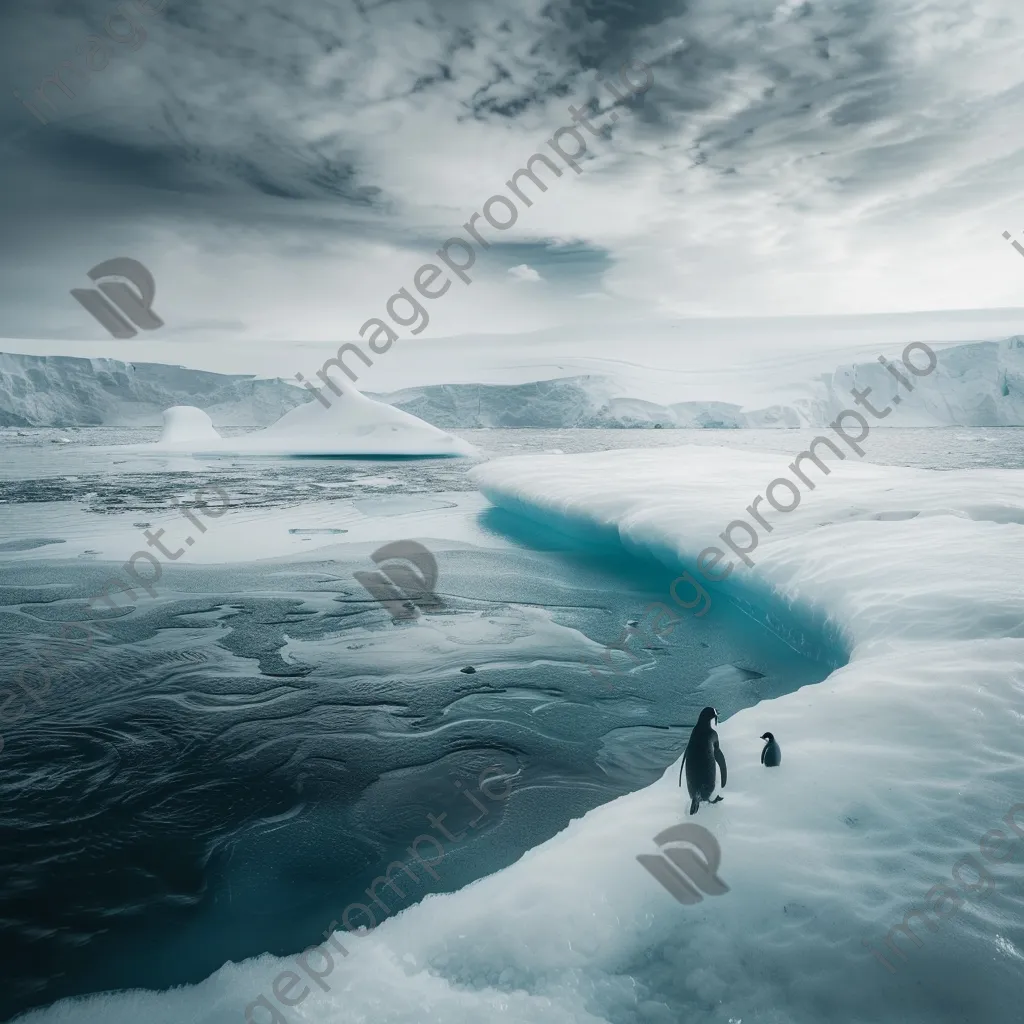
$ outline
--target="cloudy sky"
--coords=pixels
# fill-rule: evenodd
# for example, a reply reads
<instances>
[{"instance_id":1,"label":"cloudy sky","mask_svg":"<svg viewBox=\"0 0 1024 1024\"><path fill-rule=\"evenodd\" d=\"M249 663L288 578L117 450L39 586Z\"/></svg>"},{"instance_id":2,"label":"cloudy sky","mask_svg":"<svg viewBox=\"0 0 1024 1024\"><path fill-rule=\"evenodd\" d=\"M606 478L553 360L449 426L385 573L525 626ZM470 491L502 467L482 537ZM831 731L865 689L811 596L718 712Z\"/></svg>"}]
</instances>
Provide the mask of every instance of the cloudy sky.
<instances>
[{"instance_id":1,"label":"cloudy sky","mask_svg":"<svg viewBox=\"0 0 1024 1024\"><path fill-rule=\"evenodd\" d=\"M984 309L1024 306L1024 259L1001 236L1006 229L1024 244L1024 6L1017 0L781 0L383 0L166 0L160 12L161 0L31 0L0 13L5 99L0 105L1 350L109 356L245 371L248 352L275 353L257 371L289 373L297 348L328 350L355 333L472 214L570 118L569 105L585 106L606 129L588 140L581 173L566 172L479 255L468 287L459 282L430 306L430 324L418 338L572 332L685 318ZM161 331L122 341L111 339L69 295L93 265L117 255L140 259L154 274ZM640 101L619 105L603 83L636 60L648 62L653 84ZM34 91L63 61L71 98L49 85L50 107L33 99ZM53 120L44 126L13 93Z\"/></svg>"}]
</instances>

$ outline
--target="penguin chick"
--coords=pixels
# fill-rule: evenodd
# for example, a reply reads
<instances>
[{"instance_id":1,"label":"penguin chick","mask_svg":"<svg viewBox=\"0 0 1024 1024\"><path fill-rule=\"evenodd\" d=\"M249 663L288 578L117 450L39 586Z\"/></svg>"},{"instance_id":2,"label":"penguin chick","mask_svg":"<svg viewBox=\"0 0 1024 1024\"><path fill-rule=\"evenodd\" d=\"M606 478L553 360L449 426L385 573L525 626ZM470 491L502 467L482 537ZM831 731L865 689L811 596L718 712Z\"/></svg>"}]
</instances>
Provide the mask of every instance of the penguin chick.
<instances>
[{"instance_id":1,"label":"penguin chick","mask_svg":"<svg viewBox=\"0 0 1024 1024\"><path fill-rule=\"evenodd\" d=\"M697 723L692 731L681 762L679 782L680 787L685 766L687 788L691 800L689 814L696 814L701 800L716 803L723 799L721 795L712 800L711 796L715 788L716 776L716 762L721 771L721 787L725 787L727 779L727 765L719 744L718 734L712 726L713 721L717 724L718 714L714 707L705 707L700 713Z\"/></svg>"},{"instance_id":2,"label":"penguin chick","mask_svg":"<svg viewBox=\"0 0 1024 1024\"><path fill-rule=\"evenodd\" d=\"M761 753L761 763L767 767L775 767L780 765L782 757L781 753L781 749L771 732L767 732L760 737L767 741Z\"/></svg>"}]
</instances>

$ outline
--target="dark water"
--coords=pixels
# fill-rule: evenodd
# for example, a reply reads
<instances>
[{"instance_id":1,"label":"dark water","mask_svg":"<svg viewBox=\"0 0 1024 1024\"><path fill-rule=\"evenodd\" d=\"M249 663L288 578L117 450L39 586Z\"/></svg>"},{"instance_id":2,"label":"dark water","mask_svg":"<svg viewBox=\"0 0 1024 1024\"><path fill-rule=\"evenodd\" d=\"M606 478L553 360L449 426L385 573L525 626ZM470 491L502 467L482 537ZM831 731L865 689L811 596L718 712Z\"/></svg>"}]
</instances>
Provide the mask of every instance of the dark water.
<instances>
[{"instance_id":1,"label":"dark water","mask_svg":"<svg viewBox=\"0 0 1024 1024\"><path fill-rule=\"evenodd\" d=\"M394 622L352 578L366 560L339 547L322 560L208 566L166 565L159 600L140 600L131 611L104 614L104 635L85 653L58 637L59 623L84 617L83 604L109 575L109 567L70 558L55 544L28 561L15 545L0 564L0 674L8 691L21 665L47 651L56 670L49 688L31 671L26 678L40 697L16 724L3 723L5 746L0 755L0 1017L72 994L127 987L161 988L203 979L228 959L296 952L314 942L394 859L439 818L461 839L447 850L438 880L386 896L391 913L433 891L449 891L508 864L598 804L648 784L677 756L701 706L714 703L722 716L824 677L844 656L810 625L801 652L723 601L700 620L685 612L668 637L641 628L630 643L640 663L629 673L594 679L582 637L609 644L654 601L669 603L670 572L611 547L596 550L491 509L476 523L497 544L438 551L439 591L447 607L412 623ZM301 467L269 459L162 472L87 451L54 453L24 444L14 458L26 472L5 473L6 514L75 506L74 515L161 509L170 494L212 473L256 515L320 482L333 488L330 498L449 493L467 489L465 463L446 460L361 465L321 461ZM471 440L504 451L680 442L679 432L479 431ZM478 810L467 796L489 766L509 778L515 799ZM800 449L799 432L729 432L728 442L740 447L738 434L771 434L784 451ZM947 461L976 460L982 431ZM380 472L379 486L356 485L355 473ZM406 516L401 536L415 536L416 517Z\"/></svg>"}]
</instances>

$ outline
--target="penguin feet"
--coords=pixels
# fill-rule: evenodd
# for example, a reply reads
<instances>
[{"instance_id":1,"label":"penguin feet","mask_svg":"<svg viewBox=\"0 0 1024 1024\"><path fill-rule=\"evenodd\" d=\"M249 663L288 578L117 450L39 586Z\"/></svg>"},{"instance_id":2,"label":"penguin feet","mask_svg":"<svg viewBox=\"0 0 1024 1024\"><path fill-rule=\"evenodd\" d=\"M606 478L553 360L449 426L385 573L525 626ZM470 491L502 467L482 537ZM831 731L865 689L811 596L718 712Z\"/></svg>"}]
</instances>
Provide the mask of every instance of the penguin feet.
<instances>
[{"instance_id":1,"label":"penguin feet","mask_svg":"<svg viewBox=\"0 0 1024 1024\"><path fill-rule=\"evenodd\" d=\"M718 796L711 800L709 800L709 803L714 804L721 802L725 799L722 795L718 795Z\"/></svg>"},{"instance_id":2,"label":"penguin feet","mask_svg":"<svg viewBox=\"0 0 1024 1024\"><path fill-rule=\"evenodd\" d=\"M699 797L692 797L689 812L690 816L698 812L700 801Z\"/></svg>"}]
</instances>

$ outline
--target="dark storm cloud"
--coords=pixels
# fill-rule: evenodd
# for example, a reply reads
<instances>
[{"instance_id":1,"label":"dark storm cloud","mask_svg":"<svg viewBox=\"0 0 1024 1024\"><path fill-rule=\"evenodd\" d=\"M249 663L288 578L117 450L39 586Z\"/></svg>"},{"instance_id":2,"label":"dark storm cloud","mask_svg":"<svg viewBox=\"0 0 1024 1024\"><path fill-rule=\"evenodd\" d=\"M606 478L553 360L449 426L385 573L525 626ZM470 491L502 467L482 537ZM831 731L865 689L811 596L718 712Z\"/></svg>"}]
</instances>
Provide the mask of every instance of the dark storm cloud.
<instances>
[{"instance_id":1,"label":"dark storm cloud","mask_svg":"<svg viewBox=\"0 0 1024 1024\"><path fill-rule=\"evenodd\" d=\"M331 263L346 300L369 287L360 270L389 282L390 263L433 249L567 118L568 103L607 111L614 103L602 84L627 60L651 62L655 83L642 103L613 127L602 174L522 222L529 243L541 248L509 264L532 267L547 281L574 278L553 254L569 239L602 256L595 280L651 252L624 280L631 291L657 302L690 286L702 302L723 266L735 272L735 237L752 228L807 252L844 225L851 201L869 203L882 221L897 197L911 220L949 209L950 193L937 194L935 169L949 164L979 122L969 120L976 97L1013 95L1001 50L1019 15L1009 1L836 0L830 4L789 0L398 0L370 5L342 0L172 0L155 16L109 0L41 0L0 11L0 53L7 88L0 103L0 214L6 243L0 283L0 335L72 330L80 313L65 297L90 265L123 251L151 264L163 295L181 273L174 324L260 319L262 303L307 304L282 277L306 278ZM237 265L243 299L223 297L224 308L187 309L203 261L215 263L218 281ZM973 172L957 184L957 203L976 206L992 195L991 173L983 189ZM35 99L37 87L67 60L70 97L52 84L45 89L52 108ZM109 51L80 87L92 37ZM11 94L14 89L54 118L45 126ZM771 251L757 274L783 273L786 261ZM251 282L256 261L275 289ZM980 77L961 99L955 92L973 73ZM496 272L505 273L504 253L494 252Z\"/></svg>"},{"instance_id":2,"label":"dark storm cloud","mask_svg":"<svg viewBox=\"0 0 1024 1024\"><path fill-rule=\"evenodd\" d=\"M525 12L510 0L484 5L457 2L360 6L305 0L276 4L227 0L214 4L172 0L156 17L134 16L147 35L136 50L113 45L109 67L93 73L90 89L103 91L96 107L88 90L72 100L48 89L63 114L46 132L13 97L0 109L0 125L9 161L47 168L67 180L105 173L113 191L130 182L187 193L261 194L288 199L326 199L362 204L384 199L362 170L359 139L346 144L345 103L380 104L437 92L448 98L454 116L516 118L553 96L566 96L583 71L616 67L668 23L687 39L686 53L659 70L655 91L640 115L652 126L668 129L683 114L707 109L721 98L721 83L743 65L759 78L760 99L735 119L699 139L702 153L755 146L762 125L787 121L799 133L824 109L831 125L865 124L884 116L899 100L885 39L887 19L870 0L842 3L821 11L809 2L793 9L790 46L760 55L746 46L752 29L773 10L760 3L722 17L724 32L713 34L690 16L686 0L572 0ZM7 78L24 96L91 34L102 34L104 21L117 7L108 0L88 0L73 4L52 1L0 15ZM386 85L367 101L346 67L360 48L387 64ZM421 50L394 48L389 27L427 41ZM477 53L477 63L455 71L453 61L457 54Z\"/></svg>"},{"instance_id":3,"label":"dark storm cloud","mask_svg":"<svg viewBox=\"0 0 1024 1024\"><path fill-rule=\"evenodd\" d=\"M109 66L91 73L90 87L71 100L52 87L46 91L61 115L43 127L12 97L0 113L7 160L28 168L43 167L70 189L103 175L113 193L132 183L185 194L262 195L293 200L323 199L360 205L388 200L361 168L360 140L346 137L345 103L390 105L425 94L442 94L457 121L463 116L516 118L553 96L566 96L585 69L608 69L637 54L646 33L670 22L686 35L688 4L679 0L574 0L524 12L512 2L483 5L455 2L420 5L397 3L370 8L315 0L289 0L288 4L229 0L215 4L171 0L159 14L147 17L124 5L146 37L133 49L112 42ZM29 9L9 10L0 18L8 77L27 100L40 80L69 58L81 69L85 58L75 53L90 35L103 37L104 22L118 7L107 0L88 0L73 5L52 0ZM719 98L713 83L751 57L699 33L657 78L658 103L646 103L642 115L651 125L669 127L676 113L704 109ZM793 94L819 88L827 74L810 30L794 37L793 54L805 68L794 70L783 54L762 61L760 71L779 87L766 87L763 102L735 124L701 139L703 151L736 147L774 115L793 116L786 108ZM828 43L834 50L871 19L871 5L857 2L829 15ZM859 94L830 115L836 124L884 110L884 100L862 81ZM360 89L349 66L360 49L386 66L384 70L364 64L357 70L383 79L371 99ZM879 40L860 40L860 74L883 61ZM393 37L398 31L427 44L414 49ZM456 71L452 63L459 54L476 56Z\"/></svg>"},{"instance_id":4,"label":"dark storm cloud","mask_svg":"<svg viewBox=\"0 0 1024 1024\"><path fill-rule=\"evenodd\" d=\"M576 56L579 67L603 69L615 67L636 55L636 44L643 30L659 26L669 19L684 16L690 4L684 0L573 0L562 8L558 15L565 28L569 50Z\"/></svg>"},{"instance_id":5,"label":"dark storm cloud","mask_svg":"<svg viewBox=\"0 0 1024 1024\"><path fill-rule=\"evenodd\" d=\"M272 196L366 201L375 194L373 182L358 179L358 153L346 153L344 118L346 102L372 106L443 90L456 113L514 118L552 96L564 97L586 68L617 68L625 55L635 55L637 33L670 10L669 0L632 6L616 2L551 4L532 13L518 12L515 4L438 3L428 6L400 3L365 7L314 0L207 4L170 0L157 15L144 16L129 1L123 5L136 27L133 45L114 43L104 33L104 24L123 6L104 0L87 0L73 5L45 0L30 10L9 10L0 15L6 76L20 94L0 108L0 129L10 155L59 168L80 159L88 165L106 149L114 187L126 178L186 192L252 187ZM388 85L368 101L347 67L359 50L386 65ZM102 69L86 72L87 40L99 38L110 52ZM39 123L21 102L28 102L60 130L39 141ZM430 44L397 51L392 27ZM36 89L56 70L74 97L51 84L40 102ZM456 72L452 63L460 53L478 56ZM48 137L63 133L69 137L55 143Z\"/></svg>"}]
</instances>

